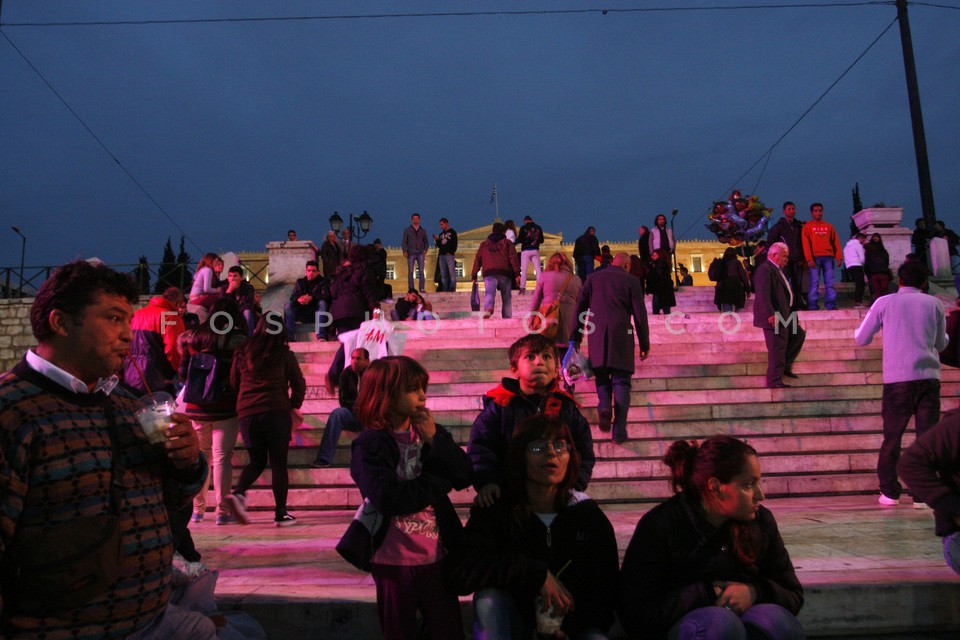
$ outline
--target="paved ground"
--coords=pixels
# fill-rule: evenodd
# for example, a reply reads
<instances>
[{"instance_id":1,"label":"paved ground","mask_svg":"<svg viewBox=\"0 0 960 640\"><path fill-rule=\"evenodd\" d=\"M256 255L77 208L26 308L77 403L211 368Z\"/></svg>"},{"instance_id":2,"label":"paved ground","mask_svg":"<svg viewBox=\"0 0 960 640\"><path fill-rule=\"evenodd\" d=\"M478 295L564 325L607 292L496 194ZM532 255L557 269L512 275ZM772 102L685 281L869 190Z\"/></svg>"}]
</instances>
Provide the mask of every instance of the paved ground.
<instances>
[{"instance_id":1,"label":"paved ground","mask_svg":"<svg viewBox=\"0 0 960 640\"><path fill-rule=\"evenodd\" d=\"M940 638L936 635L917 635L946 622L951 630L959 629L960 579L944 565L939 540L934 537L932 511L914 509L908 504L893 508L879 508L873 495L836 498L771 499L765 503L775 514L788 549L807 592L807 604L800 615L811 636L877 631L914 632L904 637ZM272 512L254 512L252 525L215 526L209 513L207 521L191 527L198 547L209 567L221 570L216 594L222 603L240 606L262 620L274 638L280 631L307 628L320 622L300 619L323 615L325 624L344 626L353 638L377 637L375 620L369 620L375 598L371 579L342 560L333 548L352 517L352 511L298 512L299 524L285 528L273 527ZM646 510L624 504L604 507L616 531L622 554L639 517ZM905 618L890 610L904 608L904 597L912 609Z\"/></svg>"}]
</instances>

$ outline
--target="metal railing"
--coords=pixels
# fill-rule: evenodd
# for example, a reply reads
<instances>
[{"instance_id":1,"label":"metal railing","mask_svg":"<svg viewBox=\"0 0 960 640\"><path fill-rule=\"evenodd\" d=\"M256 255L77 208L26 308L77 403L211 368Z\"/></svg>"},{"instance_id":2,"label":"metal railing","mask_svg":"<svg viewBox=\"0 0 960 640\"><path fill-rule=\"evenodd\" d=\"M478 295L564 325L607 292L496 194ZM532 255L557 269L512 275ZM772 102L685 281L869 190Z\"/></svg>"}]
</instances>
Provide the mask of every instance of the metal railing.
<instances>
[{"instance_id":1,"label":"metal railing","mask_svg":"<svg viewBox=\"0 0 960 640\"><path fill-rule=\"evenodd\" d=\"M106 265L117 271L130 274L138 285L144 295L175 286L188 293L192 283L193 272L189 265L174 263L137 263ZM23 298L34 297L38 289L59 265L24 267L22 274L19 267L0 267L0 299ZM266 289L269 263L246 263L239 261L250 283L258 290ZM163 286L159 287L157 283L163 281Z\"/></svg>"}]
</instances>

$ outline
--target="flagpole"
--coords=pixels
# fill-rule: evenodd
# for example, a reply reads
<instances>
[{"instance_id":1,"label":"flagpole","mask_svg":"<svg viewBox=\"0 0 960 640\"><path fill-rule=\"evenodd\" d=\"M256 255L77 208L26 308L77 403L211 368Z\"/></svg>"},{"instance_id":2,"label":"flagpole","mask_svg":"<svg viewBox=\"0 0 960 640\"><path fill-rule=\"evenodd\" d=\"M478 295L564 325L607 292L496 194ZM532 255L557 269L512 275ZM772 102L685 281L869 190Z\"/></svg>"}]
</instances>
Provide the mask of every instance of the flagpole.
<instances>
[{"instance_id":1,"label":"flagpole","mask_svg":"<svg viewBox=\"0 0 960 640\"><path fill-rule=\"evenodd\" d=\"M499 194L496 189L496 182L494 185L494 189L496 196L495 200L496 212L496 216L499 221L500 216L499 215Z\"/></svg>"}]
</instances>

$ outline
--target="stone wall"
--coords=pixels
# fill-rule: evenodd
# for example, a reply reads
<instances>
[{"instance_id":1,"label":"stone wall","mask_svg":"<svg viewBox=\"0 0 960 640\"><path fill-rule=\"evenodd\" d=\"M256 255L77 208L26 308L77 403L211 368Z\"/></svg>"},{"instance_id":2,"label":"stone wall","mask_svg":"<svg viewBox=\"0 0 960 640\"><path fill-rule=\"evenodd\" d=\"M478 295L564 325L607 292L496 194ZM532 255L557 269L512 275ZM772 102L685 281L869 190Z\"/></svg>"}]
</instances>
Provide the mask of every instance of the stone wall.
<instances>
[{"instance_id":1,"label":"stone wall","mask_svg":"<svg viewBox=\"0 0 960 640\"><path fill-rule=\"evenodd\" d=\"M29 316L33 298L0 300L0 372L9 370L20 360L28 348L34 346L36 342L31 329Z\"/></svg>"}]
</instances>

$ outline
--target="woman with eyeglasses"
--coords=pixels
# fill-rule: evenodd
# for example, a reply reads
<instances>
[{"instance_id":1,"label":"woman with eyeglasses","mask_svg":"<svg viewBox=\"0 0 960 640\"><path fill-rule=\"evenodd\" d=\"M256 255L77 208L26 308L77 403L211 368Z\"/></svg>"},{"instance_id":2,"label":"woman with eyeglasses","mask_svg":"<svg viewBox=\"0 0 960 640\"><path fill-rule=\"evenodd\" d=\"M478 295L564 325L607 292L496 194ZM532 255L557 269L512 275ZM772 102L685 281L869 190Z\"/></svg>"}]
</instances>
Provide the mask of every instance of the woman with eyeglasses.
<instances>
[{"instance_id":1,"label":"woman with eyeglasses","mask_svg":"<svg viewBox=\"0 0 960 640\"><path fill-rule=\"evenodd\" d=\"M618 619L631 637L676 640L728 640L752 638L800 640L806 637L796 616L803 603L803 591L772 514L760 504L764 498L757 452L745 442L729 436L715 436L700 442L677 441L670 446L663 460L670 469L674 496L649 511L640 519L626 552L621 573Z\"/></svg>"},{"instance_id":2,"label":"woman with eyeglasses","mask_svg":"<svg viewBox=\"0 0 960 640\"><path fill-rule=\"evenodd\" d=\"M565 637L575 640L602 640L613 622L618 578L618 555L613 527L596 502L573 488L578 476L581 455L575 448L568 426L559 418L538 414L520 422L508 448L503 498L487 508L473 507L462 542L448 557L444 566L458 594L474 594L474 637L486 639L530 638L535 628L549 637Z\"/></svg>"}]
</instances>

